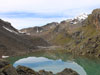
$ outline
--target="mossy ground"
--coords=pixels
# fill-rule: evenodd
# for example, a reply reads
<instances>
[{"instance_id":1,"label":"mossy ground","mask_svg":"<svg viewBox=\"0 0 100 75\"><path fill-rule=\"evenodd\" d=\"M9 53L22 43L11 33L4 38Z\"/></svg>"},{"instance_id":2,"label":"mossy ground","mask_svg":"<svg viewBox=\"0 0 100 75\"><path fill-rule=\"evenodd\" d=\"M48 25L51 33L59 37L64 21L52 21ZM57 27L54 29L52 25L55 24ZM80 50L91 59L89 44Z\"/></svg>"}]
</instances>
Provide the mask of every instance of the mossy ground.
<instances>
[{"instance_id":1,"label":"mossy ground","mask_svg":"<svg viewBox=\"0 0 100 75\"><path fill-rule=\"evenodd\" d=\"M53 41L54 43L58 45L62 45L62 46L66 44L72 40L72 38L68 36L69 37L66 36L65 38L64 34L58 34L54 40Z\"/></svg>"}]
</instances>

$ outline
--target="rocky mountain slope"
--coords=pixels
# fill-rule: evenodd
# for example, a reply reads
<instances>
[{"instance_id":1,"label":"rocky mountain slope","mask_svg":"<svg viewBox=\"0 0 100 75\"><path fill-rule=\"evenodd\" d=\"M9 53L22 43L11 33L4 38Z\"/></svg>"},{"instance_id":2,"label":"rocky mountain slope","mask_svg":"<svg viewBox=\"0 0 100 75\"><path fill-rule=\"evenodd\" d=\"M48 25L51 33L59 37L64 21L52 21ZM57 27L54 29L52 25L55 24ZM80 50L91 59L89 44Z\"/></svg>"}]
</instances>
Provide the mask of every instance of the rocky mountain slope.
<instances>
[{"instance_id":1,"label":"rocky mountain slope","mask_svg":"<svg viewBox=\"0 0 100 75\"><path fill-rule=\"evenodd\" d=\"M66 26L70 26L62 29L64 30L64 29L66 30L61 33L63 34L59 33L58 34L58 35L54 37L54 38L53 42L54 40L56 44L63 45L65 48L66 46L66 49L76 54L82 55L86 55L100 57L100 39L99 41L100 35L100 30L99 32L100 28L99 30L100 22L100 9L97 9L93 10L92 14L88 15L88 17L80 22L80 23L75 24L77 25L72 25L72 26L67 24L66 22L65 25ZM66 37L65 35L66 33Z\"/></svg>"},{"instance_id":2,"label":"rocky mountain slope","mask_svg":"<svg viewBox=\"0 0 100 75\"><path fill-rule=\"evenodd\" d=\"M73 19L68 19L61 22L62 23L53 24L53 28L52 25L52 23L48 25L49 24L45 25L51 28L48 29L47 27L47 31L41 32L41 28L40 30L40 34L35 34L35 36L39 36L45 39L53 45L58 45L63 47L67 50L73 53L79 54L82 55L87 55L99 57L100 55L100 41L99 43L100 39L99 40L100 36L100 30L99 32L100 28L100 9L94 9L92 13L88 15L84 14L80 15L81 16L76 17ZM25 32L26 30L26 33L30 33L30 35L33 35L34 33L35 32L31 33L27 31L30 29L25 28L27 29L24 29ZM43 27L39 27L42 28L46 26L41 26ZM34 26L33 28L29 28L32 29L34 30ZM23 31L23 29L21 30L22 31Z\"/></svg>"},{"instance_id":3,"label":"rocky mountain slope","mask_svg":"<svg viewBox=\"0 0 100 75\"><path fill-rule=\"evenodd\" d=\"M100 36L100 9L94 9L92 13L88 15L84 14L83 14L72 19L68 19L61 22L60 23L54 22L48 24L40 27L32 27L23 29L19 31L13 27L11 25L9 22L6 22L2 20L0 20L0 53L8 54L21 53L29 52L36 49L38 45L39 46L44 46L46 47L50 45L56 46L60 46L65 49L73 53L83 55L88 55L93 56L100 57L100 39L99 40Z\"/></svg>"},{"instance_id":4,"label":"rocky mountain slope","mask_svg":"<svg viewBox=\"0 0 100 75\"><path fill-rule=\"evenodd\" d=\"M32 51L32 50L37 49L37 46L48 46L49 45L48 42L46 42L43 38L37 37L39 38L35 37L31 37L27 34L22 33L18 31L18 30L11 26L12 25L8 22L6 22L0 19L0 56L5 55L12 55L21 54Z\"/></svg>"},{"instance_id":5,"label":"rocky mountain slope","mask_svg":"<svg viewBox=\"0 0 100 75\"><path fill-rule=\"evenodd\" d=\"M100 36L100 30L99 32L100 28L99 30L100 26L100 9L94 9L92 13L88 15L88 17L75 25L71 24L73 25L69 24L69 26L67 21L67 23L64 23L66 24L64 25L68 27L66 27L61 30L65 30L64 29L66 30L61 33L58 33L57 36L56 35L52 41L54 41L54 43L58 45L63 45L65 48L73 53L80 55L86 55L100 57L100 38L99 40ZM60 29L62 26L62 24L58 25L61 26ZM66 33L66 37L65 35Z\"/></svg>"}]
</instances>

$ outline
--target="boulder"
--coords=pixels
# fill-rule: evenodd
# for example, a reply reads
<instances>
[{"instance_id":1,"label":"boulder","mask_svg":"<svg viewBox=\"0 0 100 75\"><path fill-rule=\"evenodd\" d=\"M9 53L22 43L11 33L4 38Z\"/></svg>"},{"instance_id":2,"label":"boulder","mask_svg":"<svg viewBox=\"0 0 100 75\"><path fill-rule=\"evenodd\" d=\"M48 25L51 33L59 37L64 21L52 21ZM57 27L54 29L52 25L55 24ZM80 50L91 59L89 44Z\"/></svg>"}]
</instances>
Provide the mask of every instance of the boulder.
<instances>
[{"instance_id":1,"label":"boulder","mask_svg":"<svg viewBox=\"0 0 100 75\"><path fill-rule=\"evenodd\" d=\"M0 60L0 68L2 68L10 64L6 61L1 59Z\"/></svg>"},{"instance_id":2,"label":"boulder","mask_svg":"<svg viewBox=\"0 0 100 75\"><path fill-rule=\"evenodd\" d=\"M89 15L88 20L88 24L91 25L95 26L97 29L100 29L100 9L96 9L94 10L93 10L92 14Z\"/></svg>"},{"instance_id":3,"label":"boulder","mask_svg":"<svg viewBox=\"0 0 100 75\"><path fill-rule=\"evenodd\" d=\"M15 68L6 61L4 60L0 60L0 75L18 75L18 74Z\"/></svg>"},{"instance_id":4,"label":"boulder","mask_svg":"<svg viewBox=\"0 0 100 75\"><path fill-rule=\"evenodd\" d=\"M41 75L55 75L50 71L48 72L44 70L40 70L39 73Z\"/></svg>"},{"instance_id":5,"label":"boulder","mask_svg":"<svg viewBox=\"0 0 100 75\"><path fill-rule=\"evenodd\" d=\"M80 75L78 73L71 69L67 68L65 69L61 72L60 72L55 75Z\"/></svg>"},{"instance_id":6,"label":"boulder","mask_svg":"<svg viewBox=\"0 0 100 75\"><path fill-rule=\"evenodd\" d=\"M21 75L40 75L38 73L31 69L27 67L23 66L17 66L17 70L16 68L18 74Z\"/></svg>"}]
</instances>

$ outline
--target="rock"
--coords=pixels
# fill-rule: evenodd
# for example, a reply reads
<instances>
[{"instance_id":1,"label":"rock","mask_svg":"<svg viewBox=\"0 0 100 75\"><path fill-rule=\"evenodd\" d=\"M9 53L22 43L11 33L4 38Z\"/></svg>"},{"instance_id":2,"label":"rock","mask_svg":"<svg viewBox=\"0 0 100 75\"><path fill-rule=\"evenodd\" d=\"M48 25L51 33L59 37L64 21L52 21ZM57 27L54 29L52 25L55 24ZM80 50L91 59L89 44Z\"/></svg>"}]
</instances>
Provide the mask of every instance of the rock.
<instances>
[{"instance_id":1,"label":"rock","mask_svg":"<svg viewBox=\"0 0 100 75\"><path fill-rule=\"evenodd\" d=\"M6 61L4 60L0 60L0 75L18 75L18 74L15 68Z\"/></svg>"},{"instance_id":2,"label":"rock","mask_svg":"<svg viewBox=\"0 0 100 75\"><path fill-rule=\"evenodd\" d=\"M8 62L4 60L0 60L0 68L2 68L8 65L10 64Z\"/></svg>"},{"instance_id":3,"label":"rock","mask_svg":"<svg viewBox=\"0 0 100 75\"><path fill-rule=\"evenodd\" d=\"M54 74L50 71L48 72L44 70L40 70L39 73L41 75L52 75Z\"/></svg>"},{"instance_id":4,"label":"rock","mask_svg":"<svg viewBox=\"0 0 100 75\"><path fill-rule=\"evenodd\" d=\"M2 71L4 75L18 75L18 74L15 68L11 65L8 65L4 67Z\"/></svg>"},{"instance_id":5,"label":"rock","mask_svg":"<svg viewBox=\"0 0 100 75\"><path fill-rule=\"evenodd\" d=\"M78 75L78 73L77 73L71 69L66 68L66 70L65 68L62 72L55 74L53 74L50 70L49 72L44 70L40 70L39 72L34 71L34 70L24 66L17 66L17 68L15 68L10 64L6 61L4 60L0 60L0 75Z\"/></svg>"},{"instance_id":6,"label":"rock","mask_svg":"<svg viewBox=\"0 0 100 75\"><path fill-rule=\"evenodd\" d=\"M0 75L6 75L4 73L0 72Z\"/></svg>"},{"instance_id":7,"label":"rock","mask_svg":"<svg viewBox=\"0 0 100 75\"><path fill-rule=\"evenodd\" d=\"M79 74L71 69L66 68L66 70L65 68L62 72L55 74L58 75L79 75Z\"/></svg>"},{"instance_id":8,"label":"rock","mask_svg":"<svg viewBox=\"0 0 100 75\"><path fill-rule=\"evenodd\" d=\"M17 69L16 69L19 75L40 75L38 73L31 69L27 67L22 66L18 66Z\"/></svg>"},{"instance_id":9,"label":"rock","mask_svg":"<svg viewBox=\"0 0 100 75\"><path fill-rule=\"evenodd\" d=\"M74 38L78 37L81 33L81 31L78 31L72 34L73 39Z\"/></svg>"},{"instance_id":10,"label":"rock","mask_svg":"<svg viewBox=\"0 0 100 75\"><path fill-rule=\"evenodd\" d=\"M50 71L49 72L44 70L39 70L41 71L37 72L27 67L22 66L18 66L16 70L17 70L18 75L79 75L79 74L71 69L65 68L67 69L63 69L65 70L61 72L60 73L54 74Z\"/></svg>"},{"instance_id":11,"label":"rock","mask_svg":"<svg viewBox=\"0 0 100 75\"><path fill-rule=\"evenodd\" d=\"M91 25L95 26L97 29L100 29L100 9L96 9L94 10L93 10L92 14L89 15L88 20L88 24Z\"/></svg>"}]
</instances>

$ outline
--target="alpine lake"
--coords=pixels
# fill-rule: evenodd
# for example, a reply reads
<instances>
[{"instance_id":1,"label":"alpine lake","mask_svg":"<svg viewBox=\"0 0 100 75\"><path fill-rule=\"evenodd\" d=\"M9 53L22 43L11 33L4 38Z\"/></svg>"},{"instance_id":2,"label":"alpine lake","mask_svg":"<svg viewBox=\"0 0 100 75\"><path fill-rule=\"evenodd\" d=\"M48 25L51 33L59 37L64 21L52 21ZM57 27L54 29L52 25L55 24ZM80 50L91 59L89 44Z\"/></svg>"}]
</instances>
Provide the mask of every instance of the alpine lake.
<instances>
[{"instance_id":1,"label":"alpine lake","mask_svg":"<svg viewBox=\"0 0 100 75\"><path fill-rule=\"evenodd\" d=\"M25 66L35 70L36 71L42 70L51 71L55 74L55 73L60 72L66 68L70 68L74 70L80 74L81 75L100 75L100 59L91 57L90 59L90 57L76 56L75 56L70 53L66 53L68 52L62 50L58 51L55 50L51 51L37 51L30 54L20 56L16 56L7 58L8 62L9 60L12 65L13 63L14 68L15 67L19 65Z\"/></svg>"}]
</instances>

